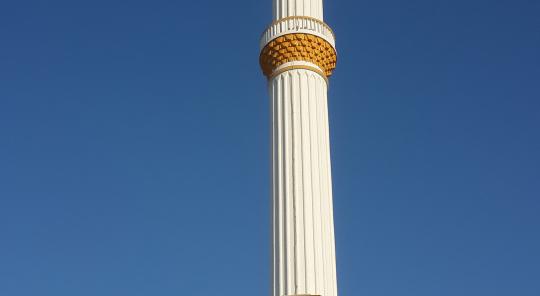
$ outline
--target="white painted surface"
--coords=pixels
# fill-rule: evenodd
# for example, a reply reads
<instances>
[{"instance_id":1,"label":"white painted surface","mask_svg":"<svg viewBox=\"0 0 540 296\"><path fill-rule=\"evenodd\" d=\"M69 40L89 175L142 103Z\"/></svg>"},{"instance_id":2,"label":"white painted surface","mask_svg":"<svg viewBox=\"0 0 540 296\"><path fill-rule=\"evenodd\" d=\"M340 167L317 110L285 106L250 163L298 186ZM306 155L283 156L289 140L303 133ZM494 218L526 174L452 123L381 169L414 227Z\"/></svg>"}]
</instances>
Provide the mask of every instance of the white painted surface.
<instances>
[{"instance_id":1,"label":"white painted surface","mask_svg":"<svg viewBox=\"0 0 540 296\"><path fill-rule=\"evenodd\" d=\"M292 61L283 64L275 68L274 73L276 73L282 70L283 69L294 66L305 66L314 68L324 73L324 71L317 65L313 63L305 61Z\"/></svg>"},{"instance_id":2,"label":"white painted surface","mask_svg":"<svg viewBox=\"0 0 540 296\"><path fill-rule=\"evenodd\" d=\"M273 0L273 14L274 20L280 19L285 17L294 16L308 16L323 20L323 0Z\"/></svg>"},{"instance_id":3,"label":"white painted surface","mask_svg":"<svg viewBox=\"0 0 540 296\"><path fill-rule=\"evenodd\" d=\"M279 20L273 23L266 29L261 37L260 48L263 49L266 44L277 37L292 33L305 33L315 35L326 40L335 48L335 38L331 29L324 22L312 19L298 18L288 18L290 19Z\"/></svg>"},{"instance_id":4,"label":"white painted surface","mask_svg":"<svg viewBox=\"0 0 540 296\"><path fill-rule=\"evenodd\" d=\"M269 90L271 101L272 133L273 185L272 191L273 199L272 213L273 237L272 257L273 261L272 282L272 296L279 296L305 294L327 296L337 296L335 252L329 137L328 125L327 84L324 78L313 71L301 69L295 69L281 73L269 81Z\"/></svg>"}]
</instances>

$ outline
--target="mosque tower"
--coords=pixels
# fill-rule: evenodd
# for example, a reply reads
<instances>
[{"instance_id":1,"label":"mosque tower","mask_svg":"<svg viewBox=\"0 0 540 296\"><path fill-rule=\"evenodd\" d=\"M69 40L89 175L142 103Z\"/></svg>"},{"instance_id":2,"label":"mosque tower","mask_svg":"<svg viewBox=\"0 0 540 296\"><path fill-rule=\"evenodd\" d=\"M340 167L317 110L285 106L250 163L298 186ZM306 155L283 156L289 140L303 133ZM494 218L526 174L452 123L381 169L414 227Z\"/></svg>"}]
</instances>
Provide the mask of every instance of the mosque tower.
<instances>
[{"instance_id":1,"label":"mosque tower","mask_svg":"<svg viewBox=\"0 0 540 296\"><path fill-rule=\"evenodd\" d=\"M336 65L335 37L331 29L323 20L323 0L273 0L273 21L263 34L261 40L260 66L268 79L268 89L271 102L272 149L272 296L308 295L337 296L336 268L329 134L327 94L328 79Z\"/></svg>"}]
</instances>

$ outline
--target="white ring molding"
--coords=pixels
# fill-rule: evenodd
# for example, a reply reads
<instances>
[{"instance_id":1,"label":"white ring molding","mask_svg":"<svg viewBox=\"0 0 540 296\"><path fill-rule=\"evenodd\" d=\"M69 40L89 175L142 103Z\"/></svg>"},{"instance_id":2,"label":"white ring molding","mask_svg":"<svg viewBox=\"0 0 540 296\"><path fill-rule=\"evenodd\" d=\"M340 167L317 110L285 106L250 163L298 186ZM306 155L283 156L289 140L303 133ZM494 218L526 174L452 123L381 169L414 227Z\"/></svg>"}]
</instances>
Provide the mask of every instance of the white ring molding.
<instances>
[{"instance_id":1,"label":"white ring molding","mask_svg":"<svg viewBox=\"0 0 540 296\"><path fill-rule=\"evenodd\" d=\"M260 48L261 50L271 41L276 38L287 34L296 33L302 33L314 35L322 38L329 42L335 49L335 38L331 29L323 22L317 19L305 17L287 17L272 23L263 33L260 43Z\"/></svg>"},{"instance_id":2,"label":"white ring molding","mask_svg":"<svg viewBox=\"0 0 540 296\"><path fill-rule=\"evenodd\" d=\"M284 68L287 68L293 66L305 66L314 68L318 70L322 73L324 73L324 71L317 65L313 63L305 61L292 61L283 64L277 67L274 71L275 72L279 71Z\"/></svg>"},{"instance_id":3,"label":"white ring molding","mask_svg":"<svg viewBox=\"0 0 540 296\"><path fill-rule=\"evenodd\" d=\"M326 82L328 85L328 79L325 74L324 76L324 71L317 65L313 63L305 61L291 61L293 62L288 62L281 65L276 68L270 76L270 80L278 76L286 71L290 68L297 69L302 69L307 71L311 71L321 76Z\"/></svg>"}]
</instances>

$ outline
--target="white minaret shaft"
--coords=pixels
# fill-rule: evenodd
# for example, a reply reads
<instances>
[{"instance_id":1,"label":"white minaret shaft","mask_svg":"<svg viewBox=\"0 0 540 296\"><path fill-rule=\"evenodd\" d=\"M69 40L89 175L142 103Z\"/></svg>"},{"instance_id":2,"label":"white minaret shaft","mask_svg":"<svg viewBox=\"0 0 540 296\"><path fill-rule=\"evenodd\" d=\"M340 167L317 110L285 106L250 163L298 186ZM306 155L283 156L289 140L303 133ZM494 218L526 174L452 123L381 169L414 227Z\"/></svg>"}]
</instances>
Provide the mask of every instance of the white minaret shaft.
<instances>
[{"instance_id":1,"label":"white minaret shaft","mask_svg":"<svg viewBox=\"0 0 540 296\"><path fill-rule=\"evenodd\" d=\"M332 209L332 199L327 109L327 87L325 79L310 70L298 69L284 72L270 81L270 95L272 104L273 150L273 276L274 296L306 294L330 296L336 295L336 274Z\"/></svg>"},{"instance_id":2,"label":"white minaret shaft","mask_svg":"<svg viewBox=\"0 0 540 296\"><path fill-rule=\"evenodd\" d=\"M273 0L273 16L274 20L282 19L283 18L293 16L304 16L316 18L323 21L323 4L322 0Z\"/></svg>"},{"instance_id":3,"label":"white minaret shaft","mask_svg":"<svg viewBox=\"0 0 540 296\"><path fill-rule=\"evenodd\" d=\"M272 151L272 296L306 295L337 296L335 247L334 234L327 95L328 78L335 66L336 58L334 34L322 20L323 15L322 0L273 0L274 21L263 35L261 42L262 47L260 61L263 71L269 80L269 94L271 99Z\"/></svg>"}]
</instances>

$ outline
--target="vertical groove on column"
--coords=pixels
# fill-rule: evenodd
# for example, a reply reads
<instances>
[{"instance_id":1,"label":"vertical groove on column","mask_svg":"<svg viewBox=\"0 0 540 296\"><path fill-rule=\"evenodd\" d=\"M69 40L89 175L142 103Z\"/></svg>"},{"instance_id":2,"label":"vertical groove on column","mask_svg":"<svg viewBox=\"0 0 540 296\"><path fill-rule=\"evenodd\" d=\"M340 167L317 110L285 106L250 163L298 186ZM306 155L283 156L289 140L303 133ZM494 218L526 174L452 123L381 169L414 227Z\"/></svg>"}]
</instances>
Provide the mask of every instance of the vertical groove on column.
<instances>
[{"instance_id":1,"label":"vertical groove on column","mask_svg":"<svg viewBox=\"0 0 540 296\"><path fill-rule=\"evenodd\" d=\"M305 196L305 200L304 207L307 214L305 221L306 226L305 233L306 246L305 250L306 262L306 281L305 294L311 294L315 292L315 280L316 270L314 266L315 244L313 233L313 221L314 217L313 210L314 196L318 193L313 187L313 172L317 172L318 168L313 166L313 145L311 141L313 137L313 132L314 130L312 125L308 126L309 134L308 141L306 144L306 149L309 153L309 157L306 157L310 165L311 173L308 179L310 185L305 184L311 193L311 194ZM301 86L304 92L302 96L311 119L312 115L309 107L312 103L314 93L309 86L309 71L299 71L300 75L302 75Z\"/></svg>"},{"instance_id":2,"label":"vertical groove on column","mask_svg":"<svg viewBox=\"0 0 540 296\"><path fill-rule=\"evenodd\" d=\"M306 14L310 11L312 10L311 1L312 0L306 0L308 1L303 1L304 3L304 14Z\"/></svg>"},{"instance_id":3,"label":"vertical groove on column","mask_svg":"<svg viewBox=\"0 0 540 296\"><path fill-rule=\"evenodd\" d=\"M310 209L311 217L310 223L311 227L310 231L311 237L310 237L312 244L309 255L312 262L310 270L314 282L310 288L310 293L315 293L316 289L316 278L317 272L315 255L317 251L317 246L318 244L315 240L315 236L316 222L314 221L316 204L320 198L319 184L318 180L319 168L318 163L314 160L318 158L318 145L314 140L317 136L319 129L315 124L313 115L314 115L317 108L316 103L317 91L311 88L311 83L312 73L305 71L306 78L305 82L309 100L308 103L308 108L310 116L310 161L312 165L312 173L310 177L311 191L312 192L310 204L305 206Z\"/></svg>"},{"instance_id":4,"label":"vertical groove on column","mask_svg":"<svg viewBox=\"0 0 540 296\"><path fill-rule=\"evenodd\" d=\"M311 173L311 169L309 165L309 155L306 151L306 144L309 140L309 131L306 122L307 117L305 105L307 101L305 89L302 86L302 81L303 79L301 71L295 70L293 72L297 73L298 79L297 83L301 91L297 98L300 108L298 115L300 117L301 127L301 136L300 138L302 145L300 149L302 158L302 162L300 164L302 167L302 183L304 196L303 197L304 204L303 205L304 210L306 210L305 203L311 194L310 189L307 185L309 181L308 182L308 177ZM303 256L304 258L303 262L304 266L304 276L302 288L300 291L301 293L305 293L306 286L307 282L307 274L308 270L306 268L307 261L306 254L306 249L308 245L304 244ZM304 227L309 227L305 222L305 215L304 217L304 221L302 221ZM305 239L305 231L303 231L304 242L306 242Z\"/></svg>"},{"instance_id":5,"label":"vertical groove on column","mask_svg":"<svg viewBox=\"0 0 540 296\"><path fill-rule=\"evenodd\" d=\"M323 1L321 0L320 1L316 1L315 6L313 10L313 15L314 13L315 17L321 20L323 20L322 9Z\"/></svg>"},{"instance_id":6,"label":"vertical groove on column","mask_svg":"<svg viewBox=\"0 0 540 296\"><path fill-rule=\"evenodd\" d=\"M283 243L284 277L284 293L288 294L288 290L291 282L290 273L290 258L289 241L290 243L289 234L289 228L288 223L289 223L287 207L288 207L286 196L286 158L285 154L286 150L286 139L284 123L286 121L284 112L285 108L286 96L285 91L287 86L285 77L284 76L280 78L281 85L279 103L280 111L280 147L278 147L281 153L281 166L279 175L281 180L280 184L281 188L281 198L283 233Z\"/></svg>"},{"instance_id":7,"label":"vertical groove on column","mask_svg":"<svg viewBox=\"0 0 540 296\"><path fill-rule=\"evenodd\" d=\"M295 205L295 221L297 228L295 239L295 250L296 254L295 258L296 272L296 283L295 292L300 288L301 275L303 274L300 255L302 252L301 232L303 227L300 220L302 216L301 212L302 208L301 201L301 196L303 190L301 180L301 167L297 164L302 161L302 154L300 150L302 145L300 137L300 125L299 118L297 114L300 110L299 103L297 99L299 93L298 86L295 82L295 75L294 71L290 71L291 89L291 96L292 98L291 103L292 107L291 114L293 121L292 133L294 138L292 143L293 167L294 174L293 178L295 191L293 197Z\"/></svg>"},{"instance_id":8,"label":"vertical groove on column","mask_svg":"<svg viewBox=\"0 0 540 296\"><path fill-rule=\"evenodd\" d=\"M283 90L284 95L283 99L284 131L283 131L285 139L284 140L285 166L284 170L285 174L285 191L286 209L287 255L288 262L287 269L288 278L287 291L288 294L295 294L296 288L296 277L297 273L296 260L295 233L295 206L292 194L292 156L290 152L291 142L291 99L291 73L285 73L284 85Z\"/></svg>"},{"instance_id":9,"label":"vertical groove on column","mask_svg":"<svg viewBox=\"0 0 540 296\"><path fill-rule=\"evenodd\" d=\"M293 202L294 208L293 212L294 216L295 236L294 235L295 265L295 295L302 289L304 271L303 268L303 231L304 227L302 219L303 219L303 214L302 197L299 190L302 186L302 184L298 174L299 149L301 149L301 145L298 134L297 118L298 101L297 99L300 93L299 86L297 82L297 74L293 71L289 71L290 85L290 92L291 96L290 101L291 111L290 113L292 125L291 132L291 138L292 176L291 178L294 185L294 192L291 198Z\"/></svg>"},{"instance_id":10,"label":"vertical groove on column","mask_svg":"<svg viewBox=\"0 0 540 296\"><path fill-rule=\"evenodd\" d=\"M283 77L280 77L278 81L278 88L276 93L277 97L277 115L278 121L277 125L278 129L277 136L277 145L276 149L279 155L278 160L278 169L277 171L279 191L278 190L279 198L278 196L279 204L279 215L280 243L279 241L280 249L280 295L286 294L286 285L287 273L285 260L287 255L286 250L285 221L284 208L285 208L284 201L284 196L283 192L284 188L283 175L284 162L283 151L284 147L283 142L283 111L282 107L283 103L282 99L283 83Z\"/></svg>"},{"instance_id":11,"label":"vertical groove on column","mask_svg":"<svg viewBox=\"0 0 540 296\"><path fill-rule=\"evenodd\" d=\"M321 193L319 189L313 196L313 240L314 262L313 268L314 272L315 280L313 288L314 295L318 291L324 291L324 267L322 263L322 249L320 245L324 238L321 228ZM318 98L319 96L314 75L318 75L313 73L308 73L308 81L309 91L317 109L318 107ZM321 184L320 179L320 173L317 173L313 183ZM320 161L320 149L318 149L316 153L312 154L316 156L318 161ZM320 132L319 129L316 134L318 141ZM313 163L320 169L319 163L315 162ZM320 147L320 143L316 144Z\"/></svg>"},{"instance_id":12,"label":"vertical groove on column","mask_svg":"<svg viewBox=\"0 0 540 296\"><path fill-rule=\"evenodd\" d=\"M288 0L287 3L287 8L286 12L285 12L287 16L291 16L295 15L294 9L295 3L295 1L293 0Z\"/></svg>"},{"instance_id":13,"label":"vertical groove on column","mask_svg":"<svg viewBox=\"0 0 540 296\"><path fill-rule=\"evenodd\" d=\"M271 223L272 227L271 232L272 240L273 242L271 250L271 264L272 268L271 277L271 295L274 296L276 295L277 279L279 267L277 259L278 253L276 250L277 245L279 244L279 240L277 238L277 230L275 226L278 220L276 217L278 208L276 205L277 199L275 198L276 190L276 176L275 178L276 171L275 162L276 164L275 136L276 130L274 127L276 123L275 116L276 115L275 108L275 92L276 80L272 80L269 84L270 106L270 120L272 128L270 132L271 136L272 149L271 151L272 171L273 175L272 178L272 187L271 191L272 195L271 206Z\"/></svg>"}]
</instances>

